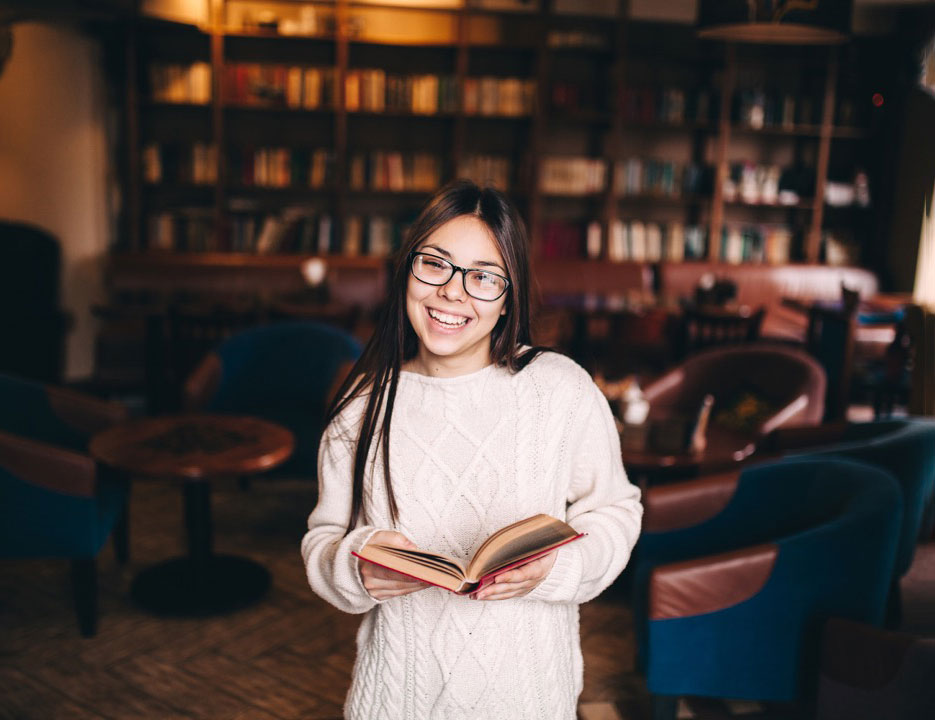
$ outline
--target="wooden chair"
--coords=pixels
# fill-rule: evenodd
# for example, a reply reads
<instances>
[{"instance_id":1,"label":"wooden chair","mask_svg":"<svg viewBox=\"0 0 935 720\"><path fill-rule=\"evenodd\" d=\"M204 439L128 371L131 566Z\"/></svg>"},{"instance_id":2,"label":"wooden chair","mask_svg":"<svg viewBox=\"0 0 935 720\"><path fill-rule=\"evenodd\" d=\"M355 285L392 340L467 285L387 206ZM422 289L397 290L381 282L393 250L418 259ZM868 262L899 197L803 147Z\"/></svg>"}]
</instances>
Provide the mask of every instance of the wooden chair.
<instances>
[{"instance_id":1,"label":"wooden chair","mask_svg":"<svg viewBox=\"0 0 935 720\"><path fill-rule=\"evenodd\" d=\"M177 304L170 307L165 315L149 317L146 334L147 356L146 363L147 405L150 414L178 411L183 406L183 385L193 369L225 340L241 331L265 324L268 320L266 311L255 303L214 303L210 304Z\"/></svg>"},{"instance_id":2,"label":"wooden chair","mask_svg":"<svg viewBox=\"0 0 935 720\"><path fill-rule=\"evenodd\" d=\"M825 370L827 380L824 421L838 421L846 417L854 368L854 355L857 320L857 296L844 289L844 294L841 302L832 304L816 302L809 307L805 344L807 351L819 361Z\"/></svg>"},{"instance_id":3,"label":"wooden chair","mask_svg":"<svg viewBox=\"0 0 935 720\"><path fill-rule=\"evenodd\" d=\"M712 347L756 341L759 337L764 312L764 308L752 309L744 305L736 308L719 305L699 305L687 303L683 306L678 338L675 345L677 357L683 358L694 352Z\"/></svg>"}]
</instances>

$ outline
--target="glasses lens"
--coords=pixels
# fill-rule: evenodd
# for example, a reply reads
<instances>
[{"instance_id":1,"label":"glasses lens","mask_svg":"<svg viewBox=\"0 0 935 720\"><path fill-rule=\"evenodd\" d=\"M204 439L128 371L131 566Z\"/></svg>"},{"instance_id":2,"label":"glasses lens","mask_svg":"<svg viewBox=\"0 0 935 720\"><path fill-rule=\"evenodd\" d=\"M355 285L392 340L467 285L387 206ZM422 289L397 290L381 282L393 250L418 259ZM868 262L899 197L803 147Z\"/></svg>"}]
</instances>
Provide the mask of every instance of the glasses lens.
<instances>
[{"instance_id":1,"label":"glasses lens","mask_svg":"<svg viewBox=\"0 0 935 720\"><path fill-rule=\"evenodd\" d=\"M452 275L452 267L446 260L429 255L417 254L413 257L412 266L412 271L416 278L424 282L431 284L446 284Z\"/></svg>"},{"instance_id":2,"label":"glasses lens","mask_svg":"<svg viewBox=\"0 0 935 720\"><path fill-rule=\"evenodd\" d=\"M453 265L442 258L429 254L416 253L412 256L411 271L416 279L431 285L445 285L450 281L455 271ZM495 300L504 294L508 286L508 281L497 274L479 270L465 270L464 275L464 288L470 296L482 300Z\"/></svg>"},{"instance_id":3,"label":"glasses lens","mask_svg":"<svg viewBox=\"0 0 935 720\"><path fill-rule=\"evenodd\" d=\"M477 270L467 271L465 278L465 285L468 293L476 298L484 300L494 300L500 297L504 292L506 288L506 280L497 274Z\"/></svg>"}]
</instances>

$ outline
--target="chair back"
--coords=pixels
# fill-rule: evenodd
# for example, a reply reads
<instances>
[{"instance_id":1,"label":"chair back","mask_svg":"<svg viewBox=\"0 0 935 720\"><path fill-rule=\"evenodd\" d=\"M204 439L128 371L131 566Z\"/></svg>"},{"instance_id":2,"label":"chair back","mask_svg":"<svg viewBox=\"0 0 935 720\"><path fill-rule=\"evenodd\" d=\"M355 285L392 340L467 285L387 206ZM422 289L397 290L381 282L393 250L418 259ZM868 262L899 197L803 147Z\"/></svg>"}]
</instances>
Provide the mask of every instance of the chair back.
<instances>
[{"instance_id":1,"label":"chair back","mask_svg":"<svg viewBox=\"0 0 935 720\"><path fill-rule=\"evenodd\" d=\"M87 444L92 434L126 418L128 413L123 406L105 401L77 392L51 386L20 377L0 374L0 431L11 433L82 453L87 452Z\"/></svg>"},{"instance_id":2,"label":"chair back","mask_svg":"<svg viewBox=\"0 0 935 720\"><path fill-rule=\"evenodd\" d=\"M755 309L744 306L737 308L719 305L705 305L687 304L683 307L680 325L680 336L678 340L678 357L683 357L703 349L723 345L731 345L756 341L759 337L764 311L762 307Z\"/></svg>"},{"instance_id":3,"label":"chair back","mask_svg":"<svg viewBox=\"0 0 935 720\"><path fill-rule=\"evenodd\" d=\"M0 346L0 372L26 377L49 383L61 382L64 358L64 341L68 318L60 309L60 279L61 253L58 240L46 231L27 224L4 221L0 223L0 336L6 339Z\"/></svg>"},{"instance_id":4,"label":"chair back","mask_svg":"<svg viewBox=\"0 0 935 720\"><path fill-rule=\"evenodd\" d=\"M296 436L295 452L291 459L277 470L277 474L297 473L315 477L317 462L317 450L329 397L337 375L359 357L362 348L357 340L342 330L311 321L287 321L254 328L235 334L222 343L216 350L220 373L213 392L205 401L201 408L214 412L252 415L277 422L291 429Z\"/></svg>"},{"instance_id":5,"label":"chair back","mask_svg":"<svg viewBox=\"0 0 935 720\"><path fill-rule=\"evenodd\" d=\"M857 321L856 297L850 296L834 306L816 302L809 307L806 348L822 365L827 377L824 420L831 421L842 419L846 416L853 372Z\"/></svg>"},{"instance_id":6,"label":"chair back","mask_svg":"<svg viewBox=\"0 0 935 720\"><path fill-rule=\"evenodd\" d=\"M823 628L821 668L816 706L815 720L912 720L935 717L935 685L931 682L935 674L935 638L884 630L862 623L833 618Z\"/></svg>"},{"instance_id":7,"label":"chair back","mask_svg":"<svg viewBox=\"0 0 935 720\"><path fill-rule=\"evenodd\" d=\"M911 566L925 513L935 494L935 421L921 418L895 418L862 423L851 423L846 426L841 440L836 443L795 454L800 457L840 456L879 466L893 474L902 489L903 517L895 566L895 579L901 577Z\"/></svg>"}]
</instances>

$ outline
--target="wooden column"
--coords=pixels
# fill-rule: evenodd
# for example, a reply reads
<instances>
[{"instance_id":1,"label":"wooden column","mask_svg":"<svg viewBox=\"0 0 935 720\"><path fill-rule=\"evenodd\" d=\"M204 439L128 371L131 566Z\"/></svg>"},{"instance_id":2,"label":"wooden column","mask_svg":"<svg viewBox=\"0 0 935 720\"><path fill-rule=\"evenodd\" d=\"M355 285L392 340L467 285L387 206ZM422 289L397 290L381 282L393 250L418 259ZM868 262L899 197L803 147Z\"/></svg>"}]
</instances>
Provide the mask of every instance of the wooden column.
<instances>
[{"instance_id":1,"label":"wooden column","mask_svg":"<svg viewBox=\"0 0 935 720\"><path fill-rule=\"evenodd\" d=\"M227 152L224 129L224 107L225 99L222 95L224 70L224 17L222 0L214 0L211 5L210 30L210 57L212 76L212 96L211 101L212 123L212 141L217 150L217 176L214 195L214 212L215 250L227 250L230 246L227 236L229 232L227 220L227 189L229 180L227 169Z\"/></svg>"},{"instance_id":2,"label":"wooden column","mask_svg":"<svg viewBox=\"0 0 935 720\"><path fill-rule=\"evenodd\" d=\"M545 126L545 116L548 105L549 56L547 42L548 15L551 3L543 1L538 15L539 29L537 36L536 87L536 104L534 111L526 165L526 183L529 200L528 218L531 248L530 255L533 260L541 257L542 203L539 180L539 172Z\"/></svg>"},{"instance_id":3,"label":"wooden column","mask_svg":"<svg viewBox=\"0 0 935 720\"><path fill-rule=\"evenodd\" d=\"M458 15L458 32L455 69L455 77L458 90L458 101L452 141L451 159L452 165L450 179L459 178L459 168L465 154L466 120L463 105L464 89L469 67L468 16L467 3L460 8Z\"/></svg>"},{"instance_id":4,"label":"wooden column","mask_svg":"<svg viewBox=\"0 0 935 720\"><path fill-rule=\"evenodd\" d=\"M834 127L834 111L836 99L836 88L838 68L838 54L836 46L828 50L829 55L826 75L818 153L816 165L814 204L805 249L805 260L811 263L818 262L820 250L824 203L831 143Z\"/></svg>"},{"instance_id":5,"label":"wooden column","mask_svg":"<svg viewBox=\"0 0 935 720\"><path fill-rule=\"evenodd\" d=\"M727 151L729 147L731 131L731 110L736 74L736 46L732 43L727 43L724 76L721 91L715 164L715 172L709 229L708 252L708 260L718 261L720 256L720 241L724 218L724 209L723 186L729 172L727 160Z\"/></svg>"},{"instance_id":6,"label":"wooden column","mask_svg":"<svg viewBox=\"0 0 935 720\"><path fill-rule=\"evenodd\" d=\"M615 184L615 171L617 163L620 159L620 151L624 129L622 98L626 85L626 25L625 18L628 13L628 1L622 0L619 10L620 14L615 27L614 48L614 60L610 89L612 96L610 105L611 123L604 149L604 156L608 166L608 172L602 217L602 226L603 240L601 254L601 260L607 260L612 228L619 215L618 190Z\"/></svg>"},{"instance_id":7,"label":"wooden column","mask_svg":"<svg viewBox=\"0 0 935 720\"><path fill-rule=\"evenodd\" d=\"M334 116L334 179L332 231L335 243L338 247L342 246L346 211L348 172L347 114L345 98L346 82L349 60L348 16L348 0L337 0L335 8L335 53L336 65L335 69Z\"/></svg>"},{"instance_id":8,"label":"wooden column","mask_svg":"<svg viewBox=\"0 0 935 720\"><path fill-rule=\"evenodd\" d=\"M125 44L125 91L126 153L126 215L127 249L136 252L143 249L141 206L141 191L139 103L139 88L137 82L138 54L138 35L137 18L134 14L127 29Z\"/></svg>"}]
</instances>

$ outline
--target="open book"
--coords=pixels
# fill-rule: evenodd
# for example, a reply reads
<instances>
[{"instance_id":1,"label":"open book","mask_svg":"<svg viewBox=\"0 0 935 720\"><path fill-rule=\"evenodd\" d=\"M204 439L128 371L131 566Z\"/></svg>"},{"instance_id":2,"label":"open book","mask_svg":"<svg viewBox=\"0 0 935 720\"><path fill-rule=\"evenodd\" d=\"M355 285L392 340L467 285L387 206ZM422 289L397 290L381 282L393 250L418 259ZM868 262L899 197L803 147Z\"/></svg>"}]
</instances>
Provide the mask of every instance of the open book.
<instances>
[{"instance_id":1,"label":"open book","mask_svg":"<svg viewBox=\"0 0 935 720\"><path fill-rule=\"evenodd\" d=\"M386 545L369 543L353 554L359 558L462 595L472 593L493 580L496 575L509 569L527 563L557 548L583 536L565 523L545 514L539 514L512 524L499 530L486 539L470 561L465 564L449 557L417 549L407 549Z\"/></svg>"}]
</instances>

